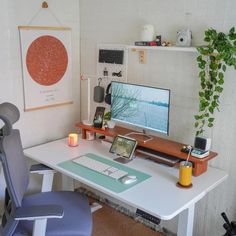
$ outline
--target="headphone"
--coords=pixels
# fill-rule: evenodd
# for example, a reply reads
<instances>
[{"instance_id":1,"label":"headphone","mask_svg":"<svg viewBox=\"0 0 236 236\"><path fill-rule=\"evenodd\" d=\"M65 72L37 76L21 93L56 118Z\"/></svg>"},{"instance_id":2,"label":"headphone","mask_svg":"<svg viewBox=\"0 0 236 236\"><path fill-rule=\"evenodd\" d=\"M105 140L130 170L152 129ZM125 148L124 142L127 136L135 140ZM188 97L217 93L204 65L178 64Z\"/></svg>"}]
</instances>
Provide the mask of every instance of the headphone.
<instances>
[{"instance_id":1,"label":"headphone","mask_svg":"<svg viewBox=\"0 0 236 236\"><path fill-rule=\"evenodd\" d=\"M111 90L110 92L111 87L111 83L109 83L106 89L105 102L106 103L110 105L111 105Z\"/></svg>"}]
</instances>

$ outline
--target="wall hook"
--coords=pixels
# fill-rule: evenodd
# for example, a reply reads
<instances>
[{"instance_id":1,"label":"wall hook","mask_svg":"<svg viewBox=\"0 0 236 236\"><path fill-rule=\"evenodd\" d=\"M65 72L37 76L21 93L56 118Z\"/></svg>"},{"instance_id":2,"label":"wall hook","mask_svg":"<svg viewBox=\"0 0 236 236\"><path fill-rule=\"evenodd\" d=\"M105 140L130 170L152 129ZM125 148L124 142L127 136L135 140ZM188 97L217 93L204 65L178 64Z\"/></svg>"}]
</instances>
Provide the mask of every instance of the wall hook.
<instances>
[{"instance_id":1,"label":"wall hook","mask_svg":"<svg viewBox=\"0 0 236 236\"><path fill-rule=\"evenodd\" d=\"M42 4L42 8L48 8L48 4L45 0Z\"/></svg>"}]
</instances>

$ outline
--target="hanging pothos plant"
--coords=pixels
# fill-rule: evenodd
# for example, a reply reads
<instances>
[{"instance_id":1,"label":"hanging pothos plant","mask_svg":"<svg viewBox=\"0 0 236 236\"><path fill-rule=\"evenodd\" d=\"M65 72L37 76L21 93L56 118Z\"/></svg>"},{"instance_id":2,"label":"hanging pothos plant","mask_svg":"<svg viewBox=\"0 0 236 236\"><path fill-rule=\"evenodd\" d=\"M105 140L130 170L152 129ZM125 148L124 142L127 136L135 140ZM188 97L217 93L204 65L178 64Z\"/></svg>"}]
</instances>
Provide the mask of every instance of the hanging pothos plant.
<instances>
[{"instance_id":1,"label":"hanging pothos plant","mask_svg":"<svg viewBox=\"0 0 236 236\"><path fill-rule=\"evenodd\" d=\"M203 47L198 47L197 49L200 54L197 58L198 65L200 69L199 76L201 84L199 94L199 113L195 117L195 121L196 135L200 135L204 133L206 126L213 127L214 119L213 115L214 115L215 110L219 110L220 96L223 91L224 78L224 74L228 66L232 66L236 70L236 34L234 27L230 29L229 33L218 32L214 29L211 28L205 31L205 36L204 41L208 44Z\"/></svg>"}]
</instances>

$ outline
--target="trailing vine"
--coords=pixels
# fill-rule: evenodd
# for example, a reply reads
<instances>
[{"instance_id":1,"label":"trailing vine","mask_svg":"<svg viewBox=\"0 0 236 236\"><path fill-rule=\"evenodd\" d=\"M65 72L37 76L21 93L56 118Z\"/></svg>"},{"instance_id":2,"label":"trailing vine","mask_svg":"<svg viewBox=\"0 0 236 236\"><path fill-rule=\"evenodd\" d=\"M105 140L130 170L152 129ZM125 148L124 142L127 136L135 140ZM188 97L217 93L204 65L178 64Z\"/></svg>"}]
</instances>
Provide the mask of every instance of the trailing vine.
<instances>
[{"instance_id":1,"label":"trailing vine","mask_svg":"<svg viewBox=\"0 0 236 236\"><path fill-rule=\"evenodd\" d=\"M198 66L200 69L199 76L200 80L199 103L199 113L194 116L195 120L196 135L203 135L206 126L210 128L214 126L214 114L215 110L219 111L220 101L220 96L223 91L223 85L225 81L225 77L224 74L228 66L236 68L236 34L235 29L236 28L232 27L227 34L221 32L217 32L215 29L211 28L205 31L204 41L208 44L203 47L198 47L197 49L200 54L197 58Z\"/></svg>"}]
</instances>

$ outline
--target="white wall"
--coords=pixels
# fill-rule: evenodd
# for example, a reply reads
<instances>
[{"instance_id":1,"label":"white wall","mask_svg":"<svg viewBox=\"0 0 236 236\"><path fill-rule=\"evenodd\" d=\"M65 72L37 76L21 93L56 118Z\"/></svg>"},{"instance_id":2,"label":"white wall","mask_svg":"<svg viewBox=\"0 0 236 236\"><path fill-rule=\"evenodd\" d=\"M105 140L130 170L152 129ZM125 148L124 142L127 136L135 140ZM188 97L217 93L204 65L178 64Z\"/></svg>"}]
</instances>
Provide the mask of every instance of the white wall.
<instances>
[{"instance_id":1,"label":"white wall","mask_svg":"<svg viewBox=\"0 0 236 236\"><path fill-rule=\"evenodd\" d=\"M76 0L52 0L48 1L50 10L46 10L41 8L42 1L38 0L23 0L19 1L11 0L1 0L0 14L1 16L0 27L1 31L0 42L0 103L5 102L11 102L18 106L21 114L20 120L15 126L20 129L22 138L23 146L26 147L64 137L71 131L75 130L74 123L80 119L80 82L79 35L79 2ZM23 87L20 48L18 25L29 25L30 21L33 19L30 25L49 26L61 26L54 17L51 12L56 16L63 26L72 28L72 59L73 105L69 105L56 107L28 112L24 112ZM1 186L0 191L0 197L4 194ZM2 174L0 169L1 176Z\"/></svg>"},{"instance_id":2,"label":"white wall","mask_svg":"<svg viewBox=\"0 0 236 236\"><path fill-rule=\"evenodd\" d=\"M142 25L149 23L153 24L157 34L161 34L164 39L175 43L176 31L188 27L193 31L193 45L202 45L204 30L210 27L214 27L218 30L225 31L236 24L235 12L236 8L236 2L232 0L223 1L217 0L206 1L202 0L186 0L174 1L148 0L144 1L138 0L80 0L81 34L81 74L96 75L96 43L118 43L131 44L135 41L140 39L140 33ZM196 54L192 53L159 51L149 51L147 57L147 65L141 65L138 61L138 53L129 52L128 81L162 87L171 88L170 139L186 143L193 144L194 133L193 124L193 115L198 111L198 95L199 83L197 75L198 71L196 60ZM228 180L216 189L211 192L197 204L195 217L194 236L201 236L222 235L224 231L222 226L223 222L220 213L225 210L230 218L236 220L236 189L235 184L236 176L235 172L236 162L234 155L236 151L236 146L234 141L236 133L236 110L234 109L236 98L234 90L236 86L236 73L233 69L229 69L226 74L224 93L221 100L221 112L216 114L216 122L214 128L207 133L213 140L212 149L219 153L218 157L211 161L209 165L226 170L229 174ZM86 88L85 84L81 84L81 100L87 101ZM173 221L164 225L176 233L176 218ZM85 101L82 106L82 117L86 118L87 104ZM91 88L98 82L94 77Z\"/></svg>"}]
</instances>

